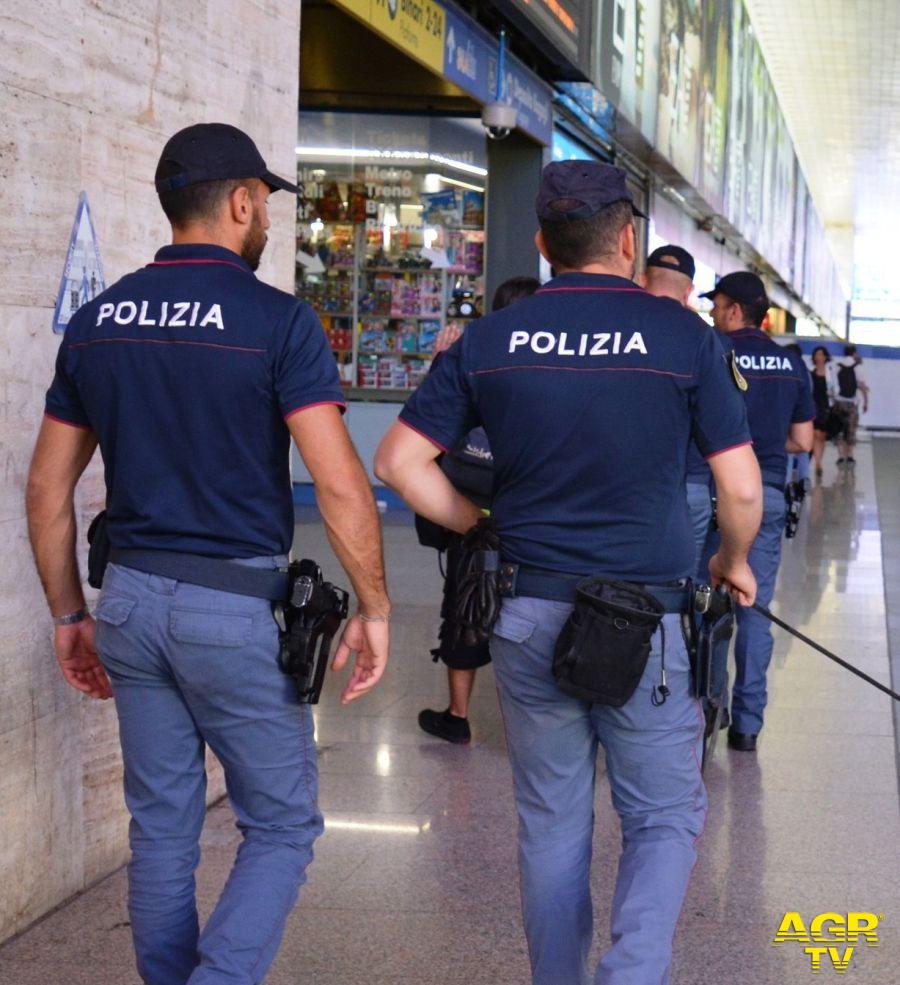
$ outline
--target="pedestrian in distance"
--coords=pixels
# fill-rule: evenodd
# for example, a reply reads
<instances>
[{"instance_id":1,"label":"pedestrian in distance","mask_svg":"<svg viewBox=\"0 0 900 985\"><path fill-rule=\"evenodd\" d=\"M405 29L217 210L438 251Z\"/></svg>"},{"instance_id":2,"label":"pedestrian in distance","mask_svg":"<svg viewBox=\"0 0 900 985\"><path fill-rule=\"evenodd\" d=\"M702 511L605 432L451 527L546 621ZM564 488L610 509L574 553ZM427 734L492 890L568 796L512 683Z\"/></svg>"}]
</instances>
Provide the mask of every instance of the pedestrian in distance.
<instances>
[{"instance_id":1,"label":"pedestrian in distance","mask_svg":"<svg viewBox=\"0 0 900 985\"><path fill-rule=\"evenodd\" d=\"M446 480L435 459L481 422L496 460L492 511L499 543L502 604L491 637L491 651L514 779L523 913L534 985L618 985L669 981L674 935L707 808L698 759L703 726L681 630L694 551L684 486L685 455L695 433L720 487L721 550L710 562L711 577L747 605L755 599L755 580L745 559L760 522L761 484L742 401L711 329L692 313L634 285L635 211L623 170L593 161L553 162L544 169L537 198L538 248L557 274L531 297L474 322L412 396L376 452L375 472L418 512L462 534L480 519L481 512ZM623 845L612 903L611 942L594 975L587 966L593 930L590 877L597 750L602 743ZM608 623L590 613L615 611L617 597L652 615L624 649L601 628ZM573 641L572 607L583 613L593 628Z\"/></svg>"},{"instance_id":2,"label":"pedestrian in distance","mask_svg":"<svg viewBox=\"0 0 900 985\"><path fill-rule=\"evenodd\" d=\"M811 357L813 365L810 375L815 413L813 424L813 446L812 453L816 479L821 479L823 474L823 460L825 448L830 435L831 426L830 421L831 404L834 391L834 376L830 353L825 346L819 345L813 349Z\"/></svg>"},{"instance_id":3,"label":"pedestrian in distance","mask_svg":"<svg viewBox=\"0 0 900 985\"><path fill-rule=\"evenodd\" d=\"M281 580L295 530L288 455L292 437L312 477L329 537L361 603L343 632L333 665L340 669L357 652L342 701L358 699L378 683L388 659L390 605L385 587L379 522L371 487L341 419L344 404L337 370L320 322L307 304L253 276L268 238L267 198L278 188L297 195L297 186L271 173L250 137L235 127L214 123L189 126L166 142L156 172L156 189L172 230L172 244L77 311L62 340L28 479L28 523L36 562L56 626L55 649L65 680L94 699L114 697L119 720L126 802L131 815L128 905L138 971L145 985L257 985L274 958L323 824L317 804L316 754L310 705L299 703L294 681L279 669L279 632L270 598L252 595L249 588ZM222 763L228 794L243 838L229 880L204 928L199 932L194 880L205 810L207 745ZM75 485L99 445L105 471L110 558L94 620L87 612L76 560ZM231 588L209 587L226 579Z\"/></svg>"},{"instance_id":4,"label":"pedestrian in distance","mask_svg":"<svg viewBox=\"0 0 900 985\"><path fill-rule=\"evenodd\" d=\"M846 344L843 357L836 365L836 389L833 400L833 407L840 421L840 430L838 434L838 465L855 465L854 454L861 402L863 414L868 412L870 389L859 369L862 361L854 344Z\"/></svg>"}]
</instances>

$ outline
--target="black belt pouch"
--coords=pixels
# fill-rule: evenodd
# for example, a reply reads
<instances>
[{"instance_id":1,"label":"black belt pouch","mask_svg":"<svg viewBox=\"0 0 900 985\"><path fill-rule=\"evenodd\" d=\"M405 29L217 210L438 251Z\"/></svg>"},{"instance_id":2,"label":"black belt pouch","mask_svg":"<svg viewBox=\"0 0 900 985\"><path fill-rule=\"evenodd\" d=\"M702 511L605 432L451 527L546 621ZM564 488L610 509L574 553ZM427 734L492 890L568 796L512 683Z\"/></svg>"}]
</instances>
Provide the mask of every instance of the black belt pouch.
<instances>
[{"instance_id":1,"label":"black belt pouch","mask_svg":"<svg viewBox=\"0 0 900 985\"><path fill-rule=\"evenodd\" d=\"M88 564L88 584L97 589L102 588L103 578L109 559L111 547L108 534L106 510L102 510L93 520L88 529L87 538L89 543Z\"/></svg>"},{"instance_id":2,"label":"black belt pouch","mask_svg":"<svg viewBox=\"0 0 900 985\"><path fill-rule=\"evenodd\" d=\"M665 609L655 597L636 585L589 577L578 584L573 612L563 627L555 646L553 665L554 676L560 689L573 697L614 707L621 707L631 698L643 674L651 649L651 638L660 624Z\"/></svg>"}]
</instances>

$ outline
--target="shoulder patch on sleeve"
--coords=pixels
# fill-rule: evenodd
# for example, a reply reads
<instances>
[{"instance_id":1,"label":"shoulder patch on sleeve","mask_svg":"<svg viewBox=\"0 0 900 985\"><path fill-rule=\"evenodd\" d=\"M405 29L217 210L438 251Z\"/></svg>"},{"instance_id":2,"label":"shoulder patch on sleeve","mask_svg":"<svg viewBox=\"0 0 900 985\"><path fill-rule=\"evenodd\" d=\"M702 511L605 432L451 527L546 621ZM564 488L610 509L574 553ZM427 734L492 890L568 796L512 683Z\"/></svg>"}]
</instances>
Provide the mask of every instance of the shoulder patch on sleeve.
<instances>
[{"instance_id":1,"label":"shoulder patch on sleeve","mask_svg":"<svg viewBox=\"0 0 900 985\"><path fill-rule=\"evenodd\" d=\"M738 366L736 353L733 349L730 354L730 364L732 373L736 386L740 391L745 392L749 389L749 385L746 379L742 374Z\"/></svg>"}]
</instances>

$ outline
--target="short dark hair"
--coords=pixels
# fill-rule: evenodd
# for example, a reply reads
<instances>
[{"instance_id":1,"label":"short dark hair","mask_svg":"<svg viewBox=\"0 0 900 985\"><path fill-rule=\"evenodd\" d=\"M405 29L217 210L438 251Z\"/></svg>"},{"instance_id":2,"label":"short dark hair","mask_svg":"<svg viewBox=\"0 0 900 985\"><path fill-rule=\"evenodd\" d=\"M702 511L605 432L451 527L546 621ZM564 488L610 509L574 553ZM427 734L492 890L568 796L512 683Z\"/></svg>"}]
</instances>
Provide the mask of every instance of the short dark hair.
<instances>
[{"instance_id":1,"label":"short dark hair","mask_svg":"<svg viewBox=\"0 0 900 985\"><path fill-rule=\"evenodd\" d=\"M540 286L540 282L534 277L518 276L509 279L500 284L494 294L492 305L492 311L497 311L535 293Z\"/></svg>"},{"instance_id":2,"label":"short dark hair","mask_svg":"<svg viewBox=\"0 0 900 985\"><path fill-rule=\"evenodd\" d=\"M811 357L814 360L816 353L820 351L824 353L826 362L831 361L831 355L829 351L826 347L822 345L818 345L812 350Z\"/></svg>"},{"instance_id":3,"label":"short dark hair","mask_svg":"<svg viewBox=\"0 0 900 985\"><path fill-rule=\"evenodd\" d=\"M176 189L163 192L159 195L161 205L166 216L173 226L182 227L193 221L210 222L215 220L222 203L238 187L245 186L249 188L256 179L227 179L199 182Z\"/></svg>"},{"instance_id":4,"label":"short dark hair","mask_svg":"<svg viewBox=\"0 0 900 985\"><path fill-rule=\"evenodd\" d=\"M767 301L759 301L761 302L750 303L734 302L738 304L742 312L743 320L747 326L759 328L762 324L768 311L769 306Z\"/></svg>"},{"instance_id":5,"label":"short dark hair","mask_svg":"<svg viewBox=\"0 0 900 985\"><path fill-rule=\"evenodd\" d=\"M616 254L619 235L623 227L633 220L632 202L621 201L610 204L588 218L541 221L540 227L550 262L553 267L576 270L590 263L610 258ZM557 206L564 212L564 202Z\"/></svg>"},{"instance_id":6,"label":"short dark hair","mask_svg":"<svg viewBox=\"0 0 900 985\"><path fill-rule=\"evenodd\" d=\"M849 343L843 347L843 353L845 357L849 357L856 356L857 352L857 348L855 344Z\"/></svg>"}]
</instances>

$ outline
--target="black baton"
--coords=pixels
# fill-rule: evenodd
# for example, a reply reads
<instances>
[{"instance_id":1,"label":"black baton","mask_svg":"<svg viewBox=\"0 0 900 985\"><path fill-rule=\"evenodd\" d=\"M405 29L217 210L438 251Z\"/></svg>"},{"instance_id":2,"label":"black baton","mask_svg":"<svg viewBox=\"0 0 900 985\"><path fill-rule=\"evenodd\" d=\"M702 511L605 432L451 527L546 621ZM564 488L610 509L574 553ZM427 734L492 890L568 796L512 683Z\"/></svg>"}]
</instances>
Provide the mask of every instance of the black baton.
<instances>
[{"instance_id":1,"label":"black baton","mask_svg":"<svg viewBox=\"0 0 900 985\"><path fill-rule=\"evenodd\" d=\"M755 602L752 608L783 629L819 652L896 700L900 702L900 695L871 677L851 664L842 659L800 632L773 614L765 607Z\"/></svg>"}]
</instances>

